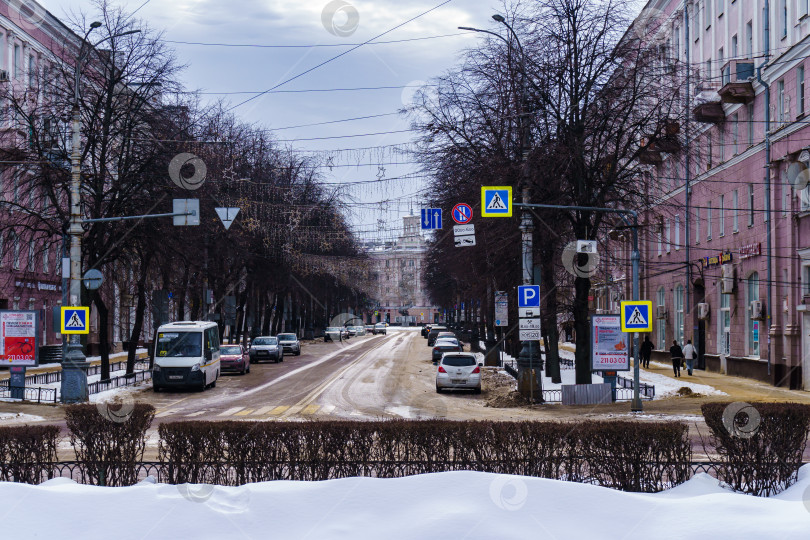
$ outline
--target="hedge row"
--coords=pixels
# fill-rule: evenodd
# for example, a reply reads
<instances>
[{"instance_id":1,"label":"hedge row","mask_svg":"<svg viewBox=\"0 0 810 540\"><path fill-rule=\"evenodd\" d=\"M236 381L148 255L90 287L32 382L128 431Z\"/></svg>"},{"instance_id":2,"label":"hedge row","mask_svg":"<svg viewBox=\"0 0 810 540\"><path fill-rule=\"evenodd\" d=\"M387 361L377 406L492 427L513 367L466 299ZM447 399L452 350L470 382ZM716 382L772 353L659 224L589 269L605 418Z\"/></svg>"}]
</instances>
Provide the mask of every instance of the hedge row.
<instances>
[{"instance_id":1,"label":"hedge row","mask_svg":"<svg viewBox=\"0 0 810 540\"><path fill-rule=\"evenodd\" d=\"M720 459L717 469L719 479L736 491L757 495L769 496L780 492L796 482L798 470L801 466L810 431L810 405L791 403L756 403L752 404L737 402L733 403L709 403L702 406L703 416L712 433L711 442Z\"/></svg>"},{"instance_id":2,"label":"hedge row","mask_svg":"<svg viewBox=\"0 0 810 540\"><path fill-rule=\"evenodd\" d=\"M685 481L691 474L691 452L686 425L682 423L595 422L571 423L540 422L424 421L393 420L375 422L329 421L301 423L250 423L230 421L216 422L194 421L160 425L160 458L168 467L168 481L232 485L271 480L320 480L356 476L391 477L455 470L470 470L560 479L591 483L629 491L656 492Z\"/></svg>"},{"instance_id":3,"label":"hedge row","mask_svg":"<svg viewBox=\"0 0 810 540\"><path fill-rule=\"evenodd\" d=\"M48 471L44 470L43 464L54 462L57 458L57 447L60 431L58 426L31 426L23 425L0 427L0 481L9 481L33 484L37 484L49 478Z\"/></svg>"}]
</instances>

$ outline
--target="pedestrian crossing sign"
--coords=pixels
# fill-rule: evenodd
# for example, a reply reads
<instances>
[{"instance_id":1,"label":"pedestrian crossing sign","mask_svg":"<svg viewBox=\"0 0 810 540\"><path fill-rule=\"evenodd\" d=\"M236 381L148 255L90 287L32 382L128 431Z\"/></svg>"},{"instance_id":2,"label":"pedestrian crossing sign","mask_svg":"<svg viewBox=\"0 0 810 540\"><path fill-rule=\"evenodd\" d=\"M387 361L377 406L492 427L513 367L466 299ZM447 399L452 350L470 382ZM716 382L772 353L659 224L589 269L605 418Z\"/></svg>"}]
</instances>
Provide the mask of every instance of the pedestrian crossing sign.
<instances>
[{"instance_id":1,"label":"pedestrian crossing sign","mask_svg":"<svg viewBox=\"0 0 810 540\"><path fill-rule=\"evenodd\" d=\"M624 332L652 332L652 301L621 301L621 330Z\"/></svg>"},{"instance_id":2,"label":"pedestrian crossing sign","mask_svg":"<svg viewBox=\"0 0 810 540\"><path fill-rule=\"evenodd\" d=\"M89 327L88 323L89 315L89 307L73 306L68 307L64 306L61 309L61 321L60 334L89 334Z\"/></svg>"},{"instance_id":3,"label":"pedestrian crossing sign","mask_svg":"<svg viewBox=\"0 0 810 540\"><path fill-rule=\"evenodd\" d=\"M512 217L512 186L482 186L481 191L481 215L484 217Z\"/></svg>"}]
</instances>

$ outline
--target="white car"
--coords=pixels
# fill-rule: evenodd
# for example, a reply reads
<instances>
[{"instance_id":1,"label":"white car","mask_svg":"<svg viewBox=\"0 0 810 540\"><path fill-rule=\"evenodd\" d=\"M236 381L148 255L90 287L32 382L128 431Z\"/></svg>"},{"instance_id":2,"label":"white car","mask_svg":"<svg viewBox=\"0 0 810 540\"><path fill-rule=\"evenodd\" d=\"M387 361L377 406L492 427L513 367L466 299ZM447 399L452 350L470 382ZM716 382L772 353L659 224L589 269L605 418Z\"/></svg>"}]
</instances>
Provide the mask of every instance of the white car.
<instances>
[{"instance_id":1,"label":"white car","mask_svg":"<svg viewBox=\"0 0 810 540\"><path fill-rule=\"evenodd\" d=\"M438 364L436 376L436 390L438 394L445 389L469 389L476 393L481 393L481 370L482 364L476 362L476 358L473 354L460 352L454 353L447 352L443 354Z\"/></svg>"}]
</instances>

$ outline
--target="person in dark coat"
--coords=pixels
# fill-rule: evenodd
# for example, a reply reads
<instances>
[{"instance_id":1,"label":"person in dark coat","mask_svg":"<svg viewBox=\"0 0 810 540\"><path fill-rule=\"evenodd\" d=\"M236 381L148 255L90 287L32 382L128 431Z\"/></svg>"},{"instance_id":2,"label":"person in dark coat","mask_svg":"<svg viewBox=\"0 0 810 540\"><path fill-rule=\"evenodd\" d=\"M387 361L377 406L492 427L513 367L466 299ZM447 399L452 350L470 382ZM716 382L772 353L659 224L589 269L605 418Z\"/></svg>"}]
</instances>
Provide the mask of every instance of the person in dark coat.
<instances>
[{"instance_id":1,"label":"person in dark coat","mask_svg":"<svg viewBox=\"0 0 810 540\"><path fill-rule=\"evenodd\" d=\"M644 368L649 368L649 362L651 357L651 353L653 349L653 345L650 340L649 336L645 336L645 339L640 348L640 352L641 364Z\"/></svg>"},{"instance_id":2,"label":"person in dark coat","mask_svg":"<svg viewBox=\"0 0 810 540\"><path fill-rule=\"evenodd\" d=\"M670 349L671 358L672 360L673 370L676 377L680 377L680 371L684 356L683 352L677 341L673 341L673 345Z\"/></svg>"}]
</instances>

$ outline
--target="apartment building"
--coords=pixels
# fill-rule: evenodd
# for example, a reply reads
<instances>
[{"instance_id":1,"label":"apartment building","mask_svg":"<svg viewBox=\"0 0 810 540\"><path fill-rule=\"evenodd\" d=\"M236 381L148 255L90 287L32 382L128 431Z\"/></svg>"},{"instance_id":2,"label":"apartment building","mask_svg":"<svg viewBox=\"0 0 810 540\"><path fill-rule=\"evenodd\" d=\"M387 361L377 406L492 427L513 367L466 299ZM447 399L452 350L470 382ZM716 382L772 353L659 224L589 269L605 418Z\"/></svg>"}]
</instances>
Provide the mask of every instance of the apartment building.
<instances>
[{"instance_id":1,"label":"apartment building","mask_svg":"<svg viewBox=\"0 0 810 540\"><path fill-rule=\"evenodd\" d=\"M657 18L655 41L667 51L667 61L683 76L688 71L692 84L684 101L684 115L678 119L680 148L652 150L643 157L652 172L651 192L654 208L644 216L642 294L653 301L655 314L653 342L663 356L674 339L683 344L688 338L698 345L700 368L759 379L778 386L810 389L810 203L810 124L806 80L810 72L810 16L807 0L651 0L640 17Z\"/></svg>"}]
</instances>

